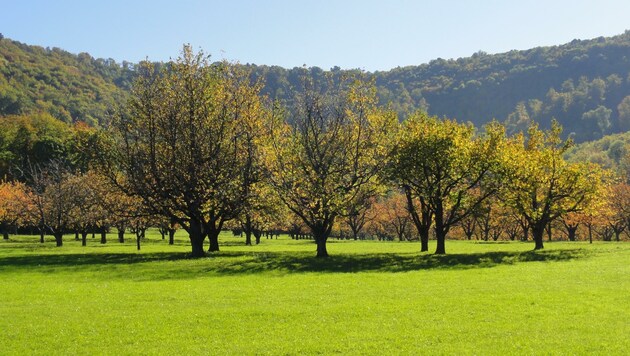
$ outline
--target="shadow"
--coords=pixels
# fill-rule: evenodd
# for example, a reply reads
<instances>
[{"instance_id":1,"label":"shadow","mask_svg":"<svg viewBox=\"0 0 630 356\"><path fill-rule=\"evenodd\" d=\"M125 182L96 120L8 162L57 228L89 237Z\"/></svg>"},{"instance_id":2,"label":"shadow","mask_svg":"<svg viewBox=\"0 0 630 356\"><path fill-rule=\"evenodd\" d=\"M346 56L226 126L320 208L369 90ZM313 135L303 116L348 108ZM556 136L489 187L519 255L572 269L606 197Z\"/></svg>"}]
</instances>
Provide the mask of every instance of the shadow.
<instances>
[{"instance_id":1,"label":"shadow","mask_svg":"<svg viewBox=\"0 0 630 356\"><path fill-rule=\"evenodd\" d=\"M16 266L29 267L45 266L54 267L71 267L97 265L124 265L166 261L191 260L190 254L181 252L170 252L148 253L139 252L141 253L97 253L75 254L38 254L0 257L0 267ZM213 259L219 257L223 258L238 257L243 253L237 253L223 252L220 254L208 255L208 258Z\"/></svg>"},{"instance_id":2,"label":"shadow","mask_svg":"<svg viewBox=\"0 0 630 356\"><path fill-rule=\"evenodd\" d=\"M366 271L391 273L438 269L457 269L486 268L517 263L532 262L551 262L566 261L587 256L587 252L581 249L567 250L515 252L494 252L442 255L420 255L416 253L402 254L335 255L325 259L313 257L311 252L307 255L303 253L257 253L251 254L251 258L245 261L240 260L236 263L222 263L207 270L224 274L257 273L268 271L280 271L288 273L317 272L346 273L353 273Z\"/></svg>"},{"instance_id":3,"label":"shadow","mask_svg":"<svg viewBox=\"0 0 630 356\"><path fill-rule=\"evenodd\" d=\"M205 258L193 259L186 253L165 252L153 253L112 253L64 254L8 256L0 258L0 270L7 268L49 273L58 270L91 272L107 270L107 272L94 274L94 277L108 279L123 278L139 281L177 279L192 279L215 274L230 275L266 273L286 274L315 272L320 273L346 273L369 272L397 273L424 270L456 270L478 268L489 268L497 266L531 262L558 262L587 257L588 251L581 249L516 252L494 252L442 255L436 255L412 253L406 254L361 254L335 255L325 259L313 257L312 252L223 252L212 254ZM167 265L156 265L151 262L175 262Z\"/></svg>"}]
</instances>

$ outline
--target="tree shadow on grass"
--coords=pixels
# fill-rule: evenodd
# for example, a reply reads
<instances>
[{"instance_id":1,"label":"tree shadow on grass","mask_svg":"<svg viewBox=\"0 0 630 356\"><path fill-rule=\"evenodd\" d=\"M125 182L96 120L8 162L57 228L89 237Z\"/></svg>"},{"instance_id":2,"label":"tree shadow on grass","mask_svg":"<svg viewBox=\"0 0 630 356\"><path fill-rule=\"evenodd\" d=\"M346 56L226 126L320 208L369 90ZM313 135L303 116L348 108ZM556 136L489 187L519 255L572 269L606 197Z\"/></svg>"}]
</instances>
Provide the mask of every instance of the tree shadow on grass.
<instances>
[{"instance_id":1,"label":"tree shadow on grass","mask_svg":"<svg viewBox=\"0 0 630 356\"><path fill-rule=\"evenodd\" d=\"M479 268L489 268L497 266L531 262L552 262L567 261L588 256L588 251L580 249L516 252L492 252L442 255L386 253L380 254L357 254L335 255L325 259L313 257L311 252L221 252L208 258L192 259L185 253L166 252L152 253L108 253L31 255L9 256L0 258L0 271L7 268L46 272L53 272L57 270L68 271L98 272L93 275L100 278L121 278L141 281L175 279L190 279L213 275L243 275L272 272L282 274L307 273L313 272L324 273L342 273L373 272L394 273L427 270L457 270ZM151 262L174 262L167 265L155 264Z\"/></svg>"},{"instance_id":2,"label":"tree shadow on grass","mask_svg":"<svg viewBox=\"0 0 630 356\"><path fill-rule=\"evenodd\" d=\"M420 255L416 253L404 254L391 254L337 255L324 259L313 257L309 255L290 253L254 253L249 259L218 264L217 266L212 266L208 271L226 274L257 273L267 271L280 271L288 273L317 272L352 273L367 271L378 272L403 272L438 269L459 269L484 268L528 262L549 262L566 261L587 256L588 252L580 249L564 250L516 252L493 252L462 254L438 255Z\"/></svg>"},{"instance_id":3,"label":"tree shadow on grass","mask_svg":"<svg viewBox=\"0 0 630 356\"><path fill-rule=\"evenodd\" d=\"M153 262L186 260L190 259L189 253L178 252L130 253L105 253L67 254L35 254L0 257L0 267L17 266L29 267L46 266L56 266L63 267L99 265L115 265L136 264ZM221 253L220 257L224 258L241 256L241 253ZM209 257L219 257L218 255Z\"/></svg>"}]
</instances>

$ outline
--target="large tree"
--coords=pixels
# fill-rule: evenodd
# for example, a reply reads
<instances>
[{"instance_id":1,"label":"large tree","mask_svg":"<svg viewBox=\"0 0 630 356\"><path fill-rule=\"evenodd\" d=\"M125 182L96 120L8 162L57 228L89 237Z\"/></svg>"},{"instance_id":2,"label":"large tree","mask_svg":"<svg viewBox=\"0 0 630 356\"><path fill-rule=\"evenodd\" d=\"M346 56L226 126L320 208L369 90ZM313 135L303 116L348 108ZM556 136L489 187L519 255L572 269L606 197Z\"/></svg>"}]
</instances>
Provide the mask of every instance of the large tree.
<instances>
[{"instance_id":1,"label":"large tree","mask_svg":"<svg viewBox=\"0 0 630 356\"><path fill-rule=\"evenodd\" d=\"M410 212L422 238L427 239L432 216L434 221L437 243L436 254L445 254L445 238L450 229L473 211L486 199L497 190L495 179L489 179L496 165L497 151L504 137L503 127L497 124L489 125L486 134L476 136L473 125L457 123L453 120L431 117L420 111L405 121L400 134L392 152L389 168L390 175L394 182L405 190L408 198ZM422 218L416 213L414 199L420 200Z\"/></svg>"},{"instance_id":2,"label":"large tree","mask_svg":"<svg viewBox=\"0 0 630 356\"><path fill-rule=\"evenodd\" d=\"M207 236L210 241L210 251L219 251L218 237L224 222L237 216L248 196L249 186L259 179L260 170L254 169L259 158L258 147L265 133L264 126L260 122L267 117L259 94L261 83L252 83L248 74L234 65L226 63L210 64L203 52L194 54L190 46L184 46L181 57L157 70L151 63L141 63L126 110L115 123L121 141L118 163L127 183L122 187L133 195L139 196L152 213L159 214L174 220L189 233L193 256L204 256L203 243Z\"/></svg>"},{"instance_id":3,"label":"large tree","mask_svg":"<svg viewBox=\"0 0 630 356\"><path fill-rule=\"evenodd\" d=\"M326 243L337 217L345 215L363 187L376 183L377 174L384 164L390 137L394 132L396 119L395 114L378 109L374 84L356 78L344 79L338 86L329 85L326 92L316 91L306 79L305 90L296 100L296 108L286 122L282 122L277 125L268 157L271 182L286 206L308 226L317 244L317 257L328 257Z\"/></svg>"},{"instance_id":4,"label":"large tree","mask_svg":"<svg viewBox=\"0 0 630 356\"><path fill-rule=\"evenodd\" d=\"M558 123L553 120L551 129L547 131L540 130L536 124L531 125L528 131L527 136L520 134L502 152L502 160L507 179L500 194L504 203L512 208L526 220L531 229L535 244L535 249L543 249L543 235L546 227L555 220L562 217L571 212L581 211L586 208L597 192L601 178L600 169L593 165L585 164L568 164L563 157L564 152L571 146L571 140L563 141L560 136L562 129Z\"/></svg>"}]
</instances>

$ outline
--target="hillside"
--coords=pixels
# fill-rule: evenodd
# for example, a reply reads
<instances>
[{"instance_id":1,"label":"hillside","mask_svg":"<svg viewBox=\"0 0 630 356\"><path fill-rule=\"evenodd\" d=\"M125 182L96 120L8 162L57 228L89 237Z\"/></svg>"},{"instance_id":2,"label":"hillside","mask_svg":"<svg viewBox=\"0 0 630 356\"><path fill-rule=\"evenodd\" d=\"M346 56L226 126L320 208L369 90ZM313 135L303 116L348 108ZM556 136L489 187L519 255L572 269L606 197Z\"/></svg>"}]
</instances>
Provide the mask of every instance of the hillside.
<instances>
[{"instance_id":1,"label":"hillside","mask_svg":"<svg viewBox=\"0 0 630 356\"><path fill-rule=\"evenodd\" d=\"M565 158L571 162L589 162L596 163L605 168L618 169L626 170L630 168L628 160L630 157L628 153L630 146L630 132L624 132L615 134L607 135L597 140L581 143L570 148L565 154Z\"/></svg>"},{"instance_id":2,"label":"hillside","mask_svg":"<svg viewBox=\"0 0 630 356\"><path fill-rule=\"evenodd\" d=\"M605 135L630 130L630 30L623 34L613 37L573 41L563 45L490 55L480 51L467 58L434 60L427 64L365 74L375 80L381 104L391 105L404 118L406 113L419 109L427 110L431 114L470 121L479 126L495 118L506 123L510 132L521 130L534 120L546 128L554 117L565 127L565 133L580 142L601 138ZM56 48L52 49L26 45L4 38L0 43L0 116L46 111L62 121L70 122L79 120L94 124L102 123L108 119L108 110L117 103L123 101L134 75L133 64L127 62L117 63L110 59L95 59L85 53L75 55ZM263 78L266 84L264 92L271 97L289 103L293 92L301 87L301 78L306 70L310 72L317 83L324 83L326 75L339 76L345 72L336 67L327 72L317 67L285 69L277 66L248 65L254 76Z\"/></svg>"},{"instance_id":3,"label":"hillside","mask_svg":"<svg viewBox=\"0 0 630 356\"><path fill-rule=\"evenodd\" d=\"M630 130L630 30L619 36L589 40L575 40L565 45L510 52L492 55L481 52L476 53L470 57L453 60L436 59L427 64L397 68L387 71L368 74L375 79L382 104L390 103L401 115L419 108L427 109L430 114L455 118L461 121L470 121L479 126L495 118L506 123L510 131L515 132L526 128L530 121L540 122L546 128L554 117L564 126L566 134L574 133L574 139L579 142L600 138L606 134ZM283 99L292 87L299 87L299 73L304 69L298 68L287 70L278 67L252 66L257 73L267 79L267 94ZM317 76L323 76L325 72L318 68L311 68L310 72ZM333 67L332 71L335 75L339 70Z\"/></svg>"},{"instance_id":4,"label":"hillside","mask_svg":"<svg viewBox=\"0 0 630 356\"><path fill-rule=\"evenodd\" d=\"M72 54L58 48L45 48L27 45L4 38L0 40L0 116L46 112L64 122L84 121L93 125L101 123L108 118L108 111L117 103L122 101L130 87L133 70L133 64L127 63L119 64L112 60L94 59L88 53Z\"/></svg>"}]
</instances>

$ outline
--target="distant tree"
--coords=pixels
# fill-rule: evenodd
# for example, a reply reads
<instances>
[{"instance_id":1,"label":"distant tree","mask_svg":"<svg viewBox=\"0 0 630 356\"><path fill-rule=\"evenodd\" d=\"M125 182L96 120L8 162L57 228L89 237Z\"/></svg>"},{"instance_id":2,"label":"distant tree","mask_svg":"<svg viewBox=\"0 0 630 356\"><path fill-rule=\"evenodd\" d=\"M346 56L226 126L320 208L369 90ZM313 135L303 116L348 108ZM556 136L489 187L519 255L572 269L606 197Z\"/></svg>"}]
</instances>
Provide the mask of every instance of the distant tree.
<instances>
[{"instance_id":1,"label":"distant tree","mask_svg":"<svg viewBox=\"0 0 630 356\"><path fill-rule=\"evenodd\" d=\"M75 207L78 186L75 177L71 175L66 164L58 160L53 160L46 164L30 165L27 175L28 196L29 204L33 206L31 220L36 221L40 232L40 242L44 243L44 235L48 232L54 236L57 247L64 245L62 238L64 233L69 230L72 225L72 211Z\"/></svg>"},{"instance_id":2,"label":"distant tree","mask_svg":"<svg viewBox=\"0 0 630 356\"><path fill-rule=\"evenodd\" d=\"M598 106L596 109L585 112L582 116L582 121L586 122L589 125L597 129L596 133L600 136L604 134L608 129L611 125L610 118L613 111L603 106Z\"/></svg>"},{"instance_id":3,"label":"distant tree","mask_svg":"<svg viewBox=\"0 0 630 356\"><path fill-rule=\"evenodd\" d=\"M32 206L28 204L27 195L27 189L23 183L13 181L0 183L0 229L4 239L9 240L9 229L25 223L28 223L29 213L32 209Z\"/></svg>"},{"instance_id":4,"label":"distant tree","mask_svg":"<svg viewBox=\"0 0 630 356\"><path fill-rule=\"evenodd\" d=\"M619 127L625 131L630 129L630 95L625 97L624 97L617 107L618 113Z\"/></svg>"},{"instance_id":5,"label":"distant tree","mask_svg":"<svg viewBox=\"0 0 630 356\"><path fill-rule=\"evenodd\" d=\"M604 209L604 215L607 225L614 234L616 241L619 241L621 233L629 227L630 221L630 185L622 182L611 185L608 189L606 202L607 203Z\"/></svg>"},{"instance_id":6,"label":"distant tree","mask_svg":"<svg viewBox=\"0 0 630 356\"><path fill-rule=\"evenodd\" d=\"M247 200L243 209L237 219L239 223L241 231L245 234L245 245L252 245L252 234L256 244L260 244L262 234L271 230L279 230L282 221L286 219L287 211L281 200L277 196L270 185L263 181L255 183L251 186Z\"/></svg>"},{"instance_id":7,"label":"distant tree","mask_svg":"<svg viewBox=\"0 0 630 356\"><path fill-rule=\"evenodd\" d=\"M396 237L399 241L410 240L412 233L411 229L413 228L410 214L407 208L407 203L405 195L398 191L393 191L385 198L375 204L375 219L382 227L385 233Z\"/></svg>"},{"instance_id":8,"label":"distant tree","mask_svg":"<svg viewBox=\"0 0 630 356\"><path fill-rule=\"evenodd\" d=\"M369 184L374 184L386 158L386 149L394 130L396 119L394 114L377 109L375 89L371 83L358 80L345 80L335 89L332 85L324 94L314 88L307 81L305 93L299 96L295 114L288 118L290 123L278 123L270 151L269 160L270 180L285 205L308 226L317 244L317 257L328 257L326 243L337 218L343 215L362 189Z\"/></svg>"},{"instance_id":9,"label":"distant tree","mask_svg":"<svg viewBox=\"0 0 630 356\"><path fill-rule=\"evenodd\" d=\"M364 187L364 189L360 189L354 199L350 201L347 209L343 216L345 222L350 229L350 231L354 240L358 240L359 236L369 222L374 219L372 208L376 198L376 192L372 190L369 190Z\"/></svg>"}]
</instances>

